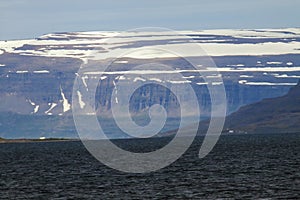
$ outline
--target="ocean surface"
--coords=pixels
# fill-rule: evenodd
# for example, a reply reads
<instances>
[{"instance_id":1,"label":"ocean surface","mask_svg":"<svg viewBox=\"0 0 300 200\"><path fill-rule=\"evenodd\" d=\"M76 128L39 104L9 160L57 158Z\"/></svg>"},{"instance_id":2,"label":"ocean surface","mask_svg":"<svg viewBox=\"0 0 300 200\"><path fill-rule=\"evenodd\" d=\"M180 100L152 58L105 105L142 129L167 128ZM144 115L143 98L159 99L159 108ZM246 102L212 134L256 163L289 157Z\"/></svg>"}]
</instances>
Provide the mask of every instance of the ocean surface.
<instances>
[{"instance_id":1,"label":"ocean surface","mask_svg":"<svg viewBox=\"0 0 300 200\"><path fill-rule=\"evenodd\" d=\"M178 160L169 166L156 172L144 174L130 174L117 171L102 164L87 152L81 142L52 142L0 144L0 199L128 199L249 199L264 199L291 198L300 199L300 134L277 134L275 135L240 135L222 136L211 153L203 159L198 159L198 152L201 145L202 137L197 138L189 150ZM120 140L115 142L119 145L137 151L146 151L159 148L168 142L164 137L155 139L135 140Z\"/></svg>"}]
</instances>

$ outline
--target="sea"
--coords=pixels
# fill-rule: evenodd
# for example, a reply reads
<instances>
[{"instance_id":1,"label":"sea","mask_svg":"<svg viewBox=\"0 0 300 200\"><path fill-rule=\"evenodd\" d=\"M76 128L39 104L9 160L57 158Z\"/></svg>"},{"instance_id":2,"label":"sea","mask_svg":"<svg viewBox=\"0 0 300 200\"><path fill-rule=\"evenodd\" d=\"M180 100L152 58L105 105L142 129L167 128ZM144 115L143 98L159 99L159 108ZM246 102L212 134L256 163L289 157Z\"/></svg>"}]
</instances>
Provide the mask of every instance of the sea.
<instances>
[{"instance_id":1,"label":"sea","mask_svg":"<svg viewBox=\"0 0 300 200\"><path fill-rule=\"evenodd\" d=\"M215 147L205 158L199 159L198 154L203 138L197 137L190 148L176 161L170 165L157 171L143 174L137 174L121 172L106 166L93 157L85 148L80 141L52 142L10 143L0 144L0 199L300 199L300 134L246 134L242 135L225 135L221 137ZM164 138L153 138L151 139L130 139L116 140L115 143L129 150L146 151L160 148L170 139Z\"/></svg>"}]
</instances>

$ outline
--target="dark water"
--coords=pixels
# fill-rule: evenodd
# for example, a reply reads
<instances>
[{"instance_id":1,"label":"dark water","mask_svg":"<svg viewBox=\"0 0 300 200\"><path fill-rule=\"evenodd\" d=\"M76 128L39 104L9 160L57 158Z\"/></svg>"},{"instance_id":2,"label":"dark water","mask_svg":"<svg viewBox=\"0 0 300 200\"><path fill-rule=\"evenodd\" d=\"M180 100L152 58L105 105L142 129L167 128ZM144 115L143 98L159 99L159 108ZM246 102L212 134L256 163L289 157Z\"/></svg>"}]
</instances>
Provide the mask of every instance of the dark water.
<instances>
[{"instance_id":1,"label":"dark water","mask_svg":"<svg viewBox=\"0 0 300 200\"><path fill-rule=\"evenodd\" d=\"M210 154L203 159L198 159L197 154L201 143L201 138L197 139L187 153L170 166L156 172L145 174L128 174L116 171L105 166L92 157L79 142L34 143L20 144L0 144L1 171L0 182L0 199L107 199L111 198L122 199L222 199L245 199L250 198L255 199L259 198L268 199L281 198L285 199L290 198L300 199L300 134L282 135L249 135L223 136ZM139 148L164 143L163 139L154 139L152 140L132 140L125 143L130 146Z\"/></svg>"}]
</instances>

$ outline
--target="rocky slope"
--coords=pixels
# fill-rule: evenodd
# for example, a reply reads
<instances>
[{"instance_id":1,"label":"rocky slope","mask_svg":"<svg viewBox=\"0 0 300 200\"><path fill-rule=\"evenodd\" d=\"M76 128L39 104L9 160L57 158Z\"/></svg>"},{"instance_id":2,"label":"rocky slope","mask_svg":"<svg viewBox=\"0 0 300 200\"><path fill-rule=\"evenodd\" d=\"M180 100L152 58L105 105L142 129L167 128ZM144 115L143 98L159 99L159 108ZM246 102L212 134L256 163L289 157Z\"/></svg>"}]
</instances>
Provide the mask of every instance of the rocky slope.
<instances>
[{"instance_id":1,"label":"rocky slope","mask_svg":"<svg viewBox=\"0 0 300 200\"><path fill-rule=\"evenodd\" d=\"M229 130L239 133L239 132L258 133L279 133L300 132L300 80L297 85L291 88L289 92L285 95L281 97L275 98L265 99L257 103L256 103L241 107L237 112L233 113L227 117L226 122L226 127Z\"/></svg>"}]
</instances>

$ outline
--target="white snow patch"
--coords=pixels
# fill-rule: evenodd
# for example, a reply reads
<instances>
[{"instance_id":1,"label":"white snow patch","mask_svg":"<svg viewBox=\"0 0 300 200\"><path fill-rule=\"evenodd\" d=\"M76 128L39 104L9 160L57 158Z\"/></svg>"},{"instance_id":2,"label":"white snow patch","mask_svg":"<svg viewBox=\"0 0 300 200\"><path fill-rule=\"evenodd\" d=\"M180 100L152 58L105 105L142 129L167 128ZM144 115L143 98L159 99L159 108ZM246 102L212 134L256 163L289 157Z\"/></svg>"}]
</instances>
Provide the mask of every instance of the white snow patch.
<instances>
[{"instance_id":1,"label":"white snow patch","mask_svg":"<svg viewBox=\"0 0 300 200\"><path fill-rule=\"evenodd\" d=\"M280 75L276 75L273 77L280 78L300 78L300 76L298 75L291 75L284 74Z\"/></svg>"},{"instance_id":2,"label":"white snow patch","mask_svg":"<svg viewBox=\"0 0 300 200\"><path fill-rule=\"evenodd\" d=\"M286 43L276 42L278 43L266 42L268 43L248 44L232 44L206 43L202 43L201 46L207 53L207 54L211 56L242 55L273 55L299 53L296 49L299 47L300 42L294 42ZM189 56L191 56L194 54L190 53L189 52ZM188 55L184 55L184 56L188 56Z\"/></svg>"},{"instance_id":3,"label":"white snow patch","mask_svg":"<svg viewBox=\"0 0 300 200\"><path fill-rule=\"evenodd\" d=\"M207 85L209 83L203 82L200 82L195 84L199 85Z\"/></svg>"},{"instance_id":4,"label":"white snow patch","mask_svg":"<svg viewBox=\"0 0 300 200\"><path fill-rule=\"evenodd\" d=\"M17 48L21 47L25 44L30 44L34 42L35 41L37 41L33 39L31 40L18 40L4 41L0 41L0 46L2 50L1 51L5 50L7 52L11 52L15 50Z\"/></svg>"},{"instance_id":5,"label":"white snow patch","mask_svg":"<svg viewBox=\"0 0 300 200\"><path fill-rule=\"evenodd\" d=\"M33 106L37 105L36 104L30 100L27 101Z\"/></svg>"},{"instance_id":6,"label":"white snow patch","mask_svg":"<svg viewBox=\"0 0 300 200\"><path fill-rule=\"evenodd\" d=\"M37 71L33 71L33 73L41 73L39 74L44 73L49 73L49 71L47 70L39 70Z\"/></svg>"},{"instance_id":7,"label":"white snow patch","mask_svg":"<svg viewBox=\"0 0 300 200\"><path fill-rule=\"evenodd\" d=\"M51 115L53 114L49 112L53 109L58 105L55 103L50 103L50 107L46 112L45 110L45 114L50 115Z\"/></svg>"},{"instance_id":8,"label":"white snow patch","mask_svg":"<svg viewBox=\"0 0 300 200\"><path fill-rule=\"evenodd\" d=\"M281 62L271 61L266 63L269 65L279 65L283 63Z\"/></svg>"},{"instance_id":9,"label":"white snow patch","mask_svg":"<svg viewBox=\"0 0 300 200\"><path fill-rule=\"evenodd\" d=\"M281 74L276 73L272 73L273 76L277 76Z\"/></svg>"},{"instance_id":10,"label":"white snow patch","mask_svg":"<svg viewBox=\"0 0 300 200\"><path fill-rule=\"evenodd\" d=\"M66 112L70 110L71 109L71 105L69 103L67 98L66 98L64 93L63 92L62 87L60 87L61 95L63 99L63 112Z\"/></svg>"},{"instance_id":11,"label":"white snow patch","mask_svg":"<svg viewBox=\"0 0 300 200\"><path fill-rule=\"evenodd\" d=\"M222 85L224 83L222 82L212 82L212 85Z\"/></svg>"},{"instance_id":12,"label":"white snow patch","mask_svg":"<svg viewBox=\"0 0 300 200\"><path fill-rule=\"evenodd\" d=\"M33 107L34 105L34 109L32 113L34 114L38 112L40 106L39 105L35 105L37 104L33 102L29 99L28 101Z\"/></svg>"},{"instance_id":13,"label":"white snow patch","mask_svg":"<svg viewBox=\"0 0 300 200\"><path fill-rule=\"evenodd\" d=\"M183 77L183 78L188 79L194 78L196 77L192 75L190 76Z\"/></svg>"},{"instance_id":14,"label":"white snow patch","mask_svg":"<svg viewBox=\"0 0 300 200\"><path fill-rule=\"evenodd\" d=\"M115 90L115 100L116 104L118 104L118 100L117 95L118 92L116 83L113 79L113 84L115 88L114 92Z\"/></svg>"},{"instance_id":15,"label":"white snow patch","mask_svg":"<svg viewBox=\"0 0 300 200\"><path fill-rule=\"evenodd\" d=\"M125 64L129 62L125 60L121 60L123 61L114 61L114 63L119 64Z\"/></svg>"},{"instance_id":16,"label":"white snow patch","mask_svg":"<svg viewBox=\"0 0 300 200\"><path fill-rule=\"evenodd\" d=\"M240 75L240 78L253 78L255 76L247 75Z\"/></svg>"},{"instance_id":17,"label":"white snow patch","mask_svg":"<svg viewBox=\"0 0 300 200\"><path fill-rule=\"evenodd\" d=\"M28 73L28 71L16 71L17 74Z\"/></svg>"},{"instance_id":18,"label":"white snow patch","mask_svg":"<svg viewBox=\"0 0 300 200\"><path fill-rule=\"evenodd\" d=\"M204 77L206 78L221 78L223 76L220 74L216 74L214 75L208 75Z\"/></svg>"},{"instance_id":19,"label":"white snow patch","mask_svg":"<svg viewBox=\"0 0 300 200\"><path fill-rule=\"evenodd\" d=\"M169 80L167 81L173 84L178 84L191 83L191 81L187 80L179 80L181 81L173 80Z\"/></svg>"},{"instance_id":20,"label":"white snow patch","mask_svg":"<svg viewBox=\"0 0 300 200\"><path fill-rule=\"evenodd\" d=\"M82 95L80 91L77 91L78 99L80 107L82 110L84 108L86 104L85 103L82 99Z\"/></svg>"},{"instance_id":21,"label":"white snow patch","mask_svg":"<svg viewBox=\"0 0 300 200\"><path fill-rule=\"evenodd\" d=\"M255 30L239 29L241 30L235 29L222 29L208 30L204 30L198 33L218 35L222 35L233 36L239 38L286 38L291 38L295 37L294 33L295 34L299 34L299 30L300 31L298 28L288 28L284 29L259 29ZM288 34L282 32L284 31L293 32L294 34ZM193 32L194 34L198 32Z\"/></svg>"},{"instance_id":22,"label":"white snow patch","mask_svg":"<svg viewBox=\"0 0 300 200\"><path fill-rule=\"evenodd\" d=\"M168 51L162 51L163 48L159 47L162 45L157 45L158 48L148 49L143 50L139 51L135 51L128 54L125 56L128 57L138 59L144 59L161 58L167 58L178 57L177 55L169 53Z\"/></svg>"},{"instance_id":23,"label":"white snow patch","mask_svg":"<svg viewBox=\"0 0 300 200\"><path fill-rule=\"evenodd\" d=\"M86 74L85 76L81 77L83 83L86 88L89 88L87 86L86 79L88 79L88 76Z\"/></svg>"},{"instance_id":24,"label":"white snow patch","mask_svg":"<svg viewBox=\"0 0 300 200\"><path fill-rule=\"evenodd\" d=\"M33 112L34 114L38 112L40 106L38 105L36 105Z\"/></svg>"},{"instance_id":25,"label":"white snow patch","mask_svg":"<svg viewBox=\"0 0 300 200\"><path fill-rule=\"evenodd\" d=\"M248 82L244 84L249 85L254 85L258 86L256 85L265 86L277 86L275 85L280 86L293 86L298 84L296 83L280 83L264 82Z\"/></svg>"},{"instance_id":26,"label":"white snow patch","mask_svg":"<svg viewBox=\"0 0 300 200\"><path fill-rule=\"evenodd\" d=\"M219 68L218 70L222 72L228 71L229 72L240 72L244 71L251 72L281 72L296 71L300 71L300 67L244 67L246 68L231 69L227 69Z\"/></svg>"},{"instance_id":27,"label":"white snow patch","mask_svg":"<svg viewBox=\"0 0 300 200\"><path fill-rule=\"evenodd\" d=\"M149 78L150 81L163 82L161 79L155 78Z\"/></svg>"},{"instance_id":28,"label":"white snow patch","mask_svg":"<svg viewBox=\"0 0 300 200\"><path fill-rule=\"evenodd\" d=\"M133 81L133 82L142 81L143 81L143 82L147 80L140 77L136 77Z\"/></svg>"},{"instance_id":29,"label":"white snow patch","mask_svg":"<svg viewBox=\"0 0 300 200\"><path fill-rule=\"evenodd\" d=\"M196 69L188 70L137 70L123 71L103 72L84 72L84 74L89 75L99 75L104 74L111 75L132 74L140 75L149 74L171 74L178 73L199 72L281 72L296 71L300 71L300 67L296 67L241 67L237 68L221 67L220 68L216 67L207 67L206 69L194 70Z\"/></svg>"},{"instance_id":30,"label":"white snow patch","mask_svg":"<svg viewBox=\"0 0 300 200\"><path fill-rule=\"evenodd\" d=\"M123 76L119 76L118 79L121 80L126 80L126 77L122 75Z\"/></svg>"},{"instance_id":31,"label":"white snow patch","mask_svg":"<svg viewBox=\"0 0 300 200\"><path fill-rule=\"evenodd\" d=\"M244 84L248 81L246 80L239 80L238 83L240 84Z\"/></svg>"}]
</instances>

